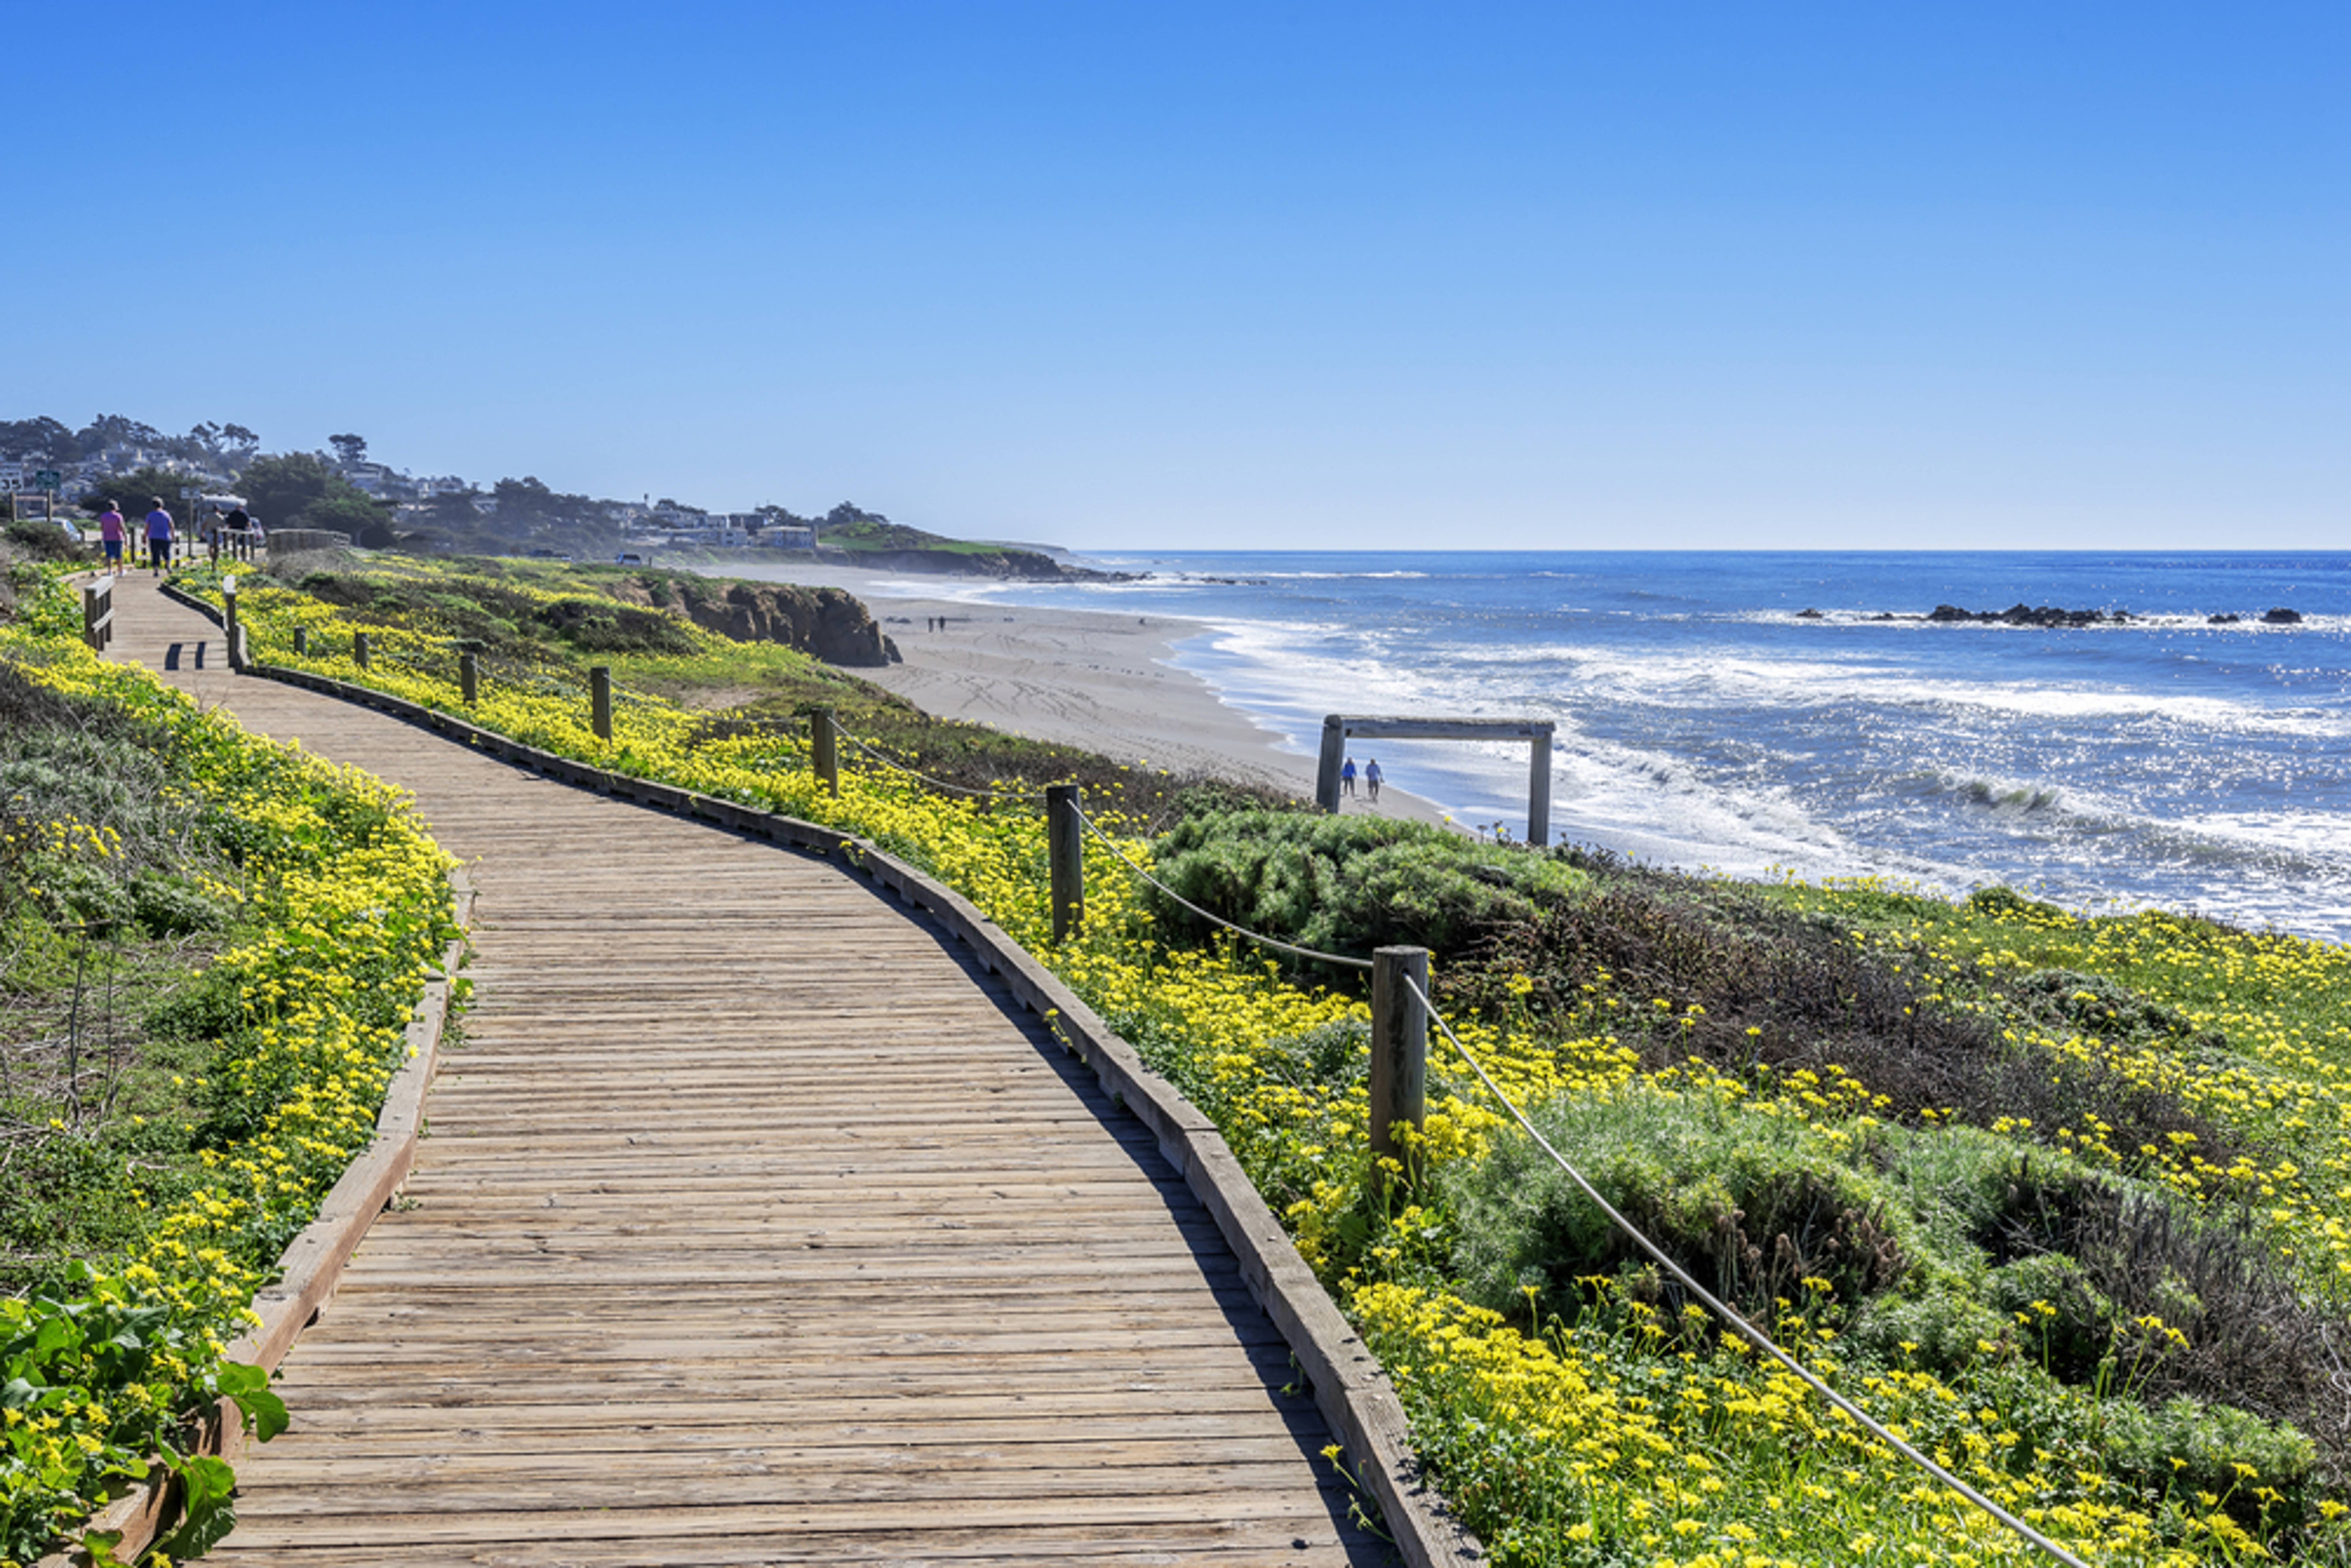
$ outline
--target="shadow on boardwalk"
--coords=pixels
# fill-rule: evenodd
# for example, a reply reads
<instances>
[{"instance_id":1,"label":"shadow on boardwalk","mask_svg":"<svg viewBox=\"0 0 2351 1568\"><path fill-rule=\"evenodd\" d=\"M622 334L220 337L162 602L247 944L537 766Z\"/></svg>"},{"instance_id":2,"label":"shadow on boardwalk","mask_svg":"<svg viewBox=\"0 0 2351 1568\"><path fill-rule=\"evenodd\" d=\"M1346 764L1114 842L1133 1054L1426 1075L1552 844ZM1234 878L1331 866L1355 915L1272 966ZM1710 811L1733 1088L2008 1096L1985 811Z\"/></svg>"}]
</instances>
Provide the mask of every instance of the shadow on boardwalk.
<instances>
[{"instance_id":1,"label":"shadow on boardwalk","mask_svg":"<svg viewBox=\"0 0 2351 1568\"><path fill-rule=\"evenodd\" d=\"M403 1203L381 1219L282 1371L296 1427L241 1465L240 1525L215 1560L332 1565L405 1560L538 1564L1017 1561L1324 1564L1392 1562L1388 1549L1349 1523L1349 1497L1319 1451L1330 1439L1207 1215L1136 1125L935 930L823 862L548 782L348 704L225 673L217 629L131 578L119 592L117 657L136 658L178 682L248 725L408 787L444 847L472 862L478 891L475 1002L427 1104L430 1131Z\"/></svg>"}]
</instances>

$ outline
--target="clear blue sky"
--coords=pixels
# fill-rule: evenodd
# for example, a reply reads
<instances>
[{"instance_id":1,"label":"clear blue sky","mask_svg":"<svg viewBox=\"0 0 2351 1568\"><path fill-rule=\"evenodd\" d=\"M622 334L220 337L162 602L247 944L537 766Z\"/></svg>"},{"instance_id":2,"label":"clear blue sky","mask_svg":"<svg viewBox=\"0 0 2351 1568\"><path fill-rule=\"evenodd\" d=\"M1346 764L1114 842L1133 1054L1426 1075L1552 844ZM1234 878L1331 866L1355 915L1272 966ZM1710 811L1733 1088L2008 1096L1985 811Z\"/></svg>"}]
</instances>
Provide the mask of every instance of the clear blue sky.
<instances>
[{"instance_id":1,"label":"clear blue sky","mask_svg":"<svg viewBox=\"0 0 2351 1568\"><path fill-rule=\"evenodd\" d=\"M396 465L607 495L818 510L844 498L939 531L1092 546L2351 548L2351 5L1303 5L1173 4L367 5L39 5L12 12L4 416L243 422L275 451L355 430Z\"/></svg>"}]
</instances>

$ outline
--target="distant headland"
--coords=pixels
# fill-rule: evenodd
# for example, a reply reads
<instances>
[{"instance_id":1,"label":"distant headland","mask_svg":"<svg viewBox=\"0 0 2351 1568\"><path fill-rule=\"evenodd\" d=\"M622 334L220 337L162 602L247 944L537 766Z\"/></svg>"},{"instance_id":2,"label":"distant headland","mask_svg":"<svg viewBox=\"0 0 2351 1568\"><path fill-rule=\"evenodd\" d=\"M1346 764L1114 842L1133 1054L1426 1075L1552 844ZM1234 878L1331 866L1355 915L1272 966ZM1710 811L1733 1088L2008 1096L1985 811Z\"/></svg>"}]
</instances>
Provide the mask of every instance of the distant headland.
<instances>
[{"instance_id":1,"label":"distant headland","mask_svg":"<svg viewBox=\"0 0 2351 1568\"><path fill-rule=\"evenodd\" d=\"M331 435L328 451L267 453L256 431L236 423L201 423L179 436L120 414L102 414L78 429L47 416L0 421L0 495L14 515L17 493L38 497L43 509L94 515L110 499L141 510L157 497L192 523L198 508L235 498L265 528L306 528L346 534L361 547L431 555L521 555L583 560L652 559L655 551L768 550L872 570L1037 581L1123 580L1130 574L1100 572L1071 564L1051 547L966 540L909 526L848 501L807 517L773 503L740 512L717 512L665 497L634 502L560 492L533 476L500 478L486 486L459 476L418 476L372 457L367 439L354 432Z\"/></svg>"}]
</instances>

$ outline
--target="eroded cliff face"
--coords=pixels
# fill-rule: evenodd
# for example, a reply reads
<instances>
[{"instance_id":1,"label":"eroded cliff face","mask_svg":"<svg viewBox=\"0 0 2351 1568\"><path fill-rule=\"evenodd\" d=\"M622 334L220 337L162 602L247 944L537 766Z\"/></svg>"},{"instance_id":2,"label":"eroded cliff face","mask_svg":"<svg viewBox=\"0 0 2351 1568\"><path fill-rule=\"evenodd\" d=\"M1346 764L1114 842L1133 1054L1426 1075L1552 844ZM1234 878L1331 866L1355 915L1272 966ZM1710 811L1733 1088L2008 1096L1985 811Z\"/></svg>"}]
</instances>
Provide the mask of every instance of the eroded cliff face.
<instances>
[{"instance_id":1,"label":"eroded cliff face","mask_svg":"<svg viewBox=\"0 0 2351 1568\"><path fill-rule=\"evenodd\" d=\"M894 661L898 653L862 601L841 589L666 577L651 580L631 580L613 585L612 593L629 602L669 610L704 628L737 640L779 643L833 664L848 667L876 667Z\"/></svg>"}]
</instances>

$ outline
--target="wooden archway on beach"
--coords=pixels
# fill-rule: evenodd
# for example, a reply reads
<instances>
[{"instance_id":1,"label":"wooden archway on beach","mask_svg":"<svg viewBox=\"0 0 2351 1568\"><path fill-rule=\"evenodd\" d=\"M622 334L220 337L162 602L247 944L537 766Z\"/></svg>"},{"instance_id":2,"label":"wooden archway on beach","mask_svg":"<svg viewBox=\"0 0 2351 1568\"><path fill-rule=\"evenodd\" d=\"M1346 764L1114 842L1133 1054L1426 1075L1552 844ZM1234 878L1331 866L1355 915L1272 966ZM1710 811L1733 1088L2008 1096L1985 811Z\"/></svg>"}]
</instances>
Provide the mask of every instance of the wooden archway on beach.
<instances>
[{"instance_id":1,"label":"wooden archway on beach","mask_svg":"<svg viewBox=\"0 0 2351 1568\"><path fill-rule=\"evenodd\" d=\"M1341 770L1349 737L1522 740L1531 743L1527 841L1535 846L1547 845L1551 800L1551 775L1554 725L1551 720L1444 718L1330 715L1324 720L1317 775L1316 800L1320 809L1335 814L1340 809Z\"/></svg>"}]
</instances>

